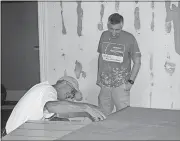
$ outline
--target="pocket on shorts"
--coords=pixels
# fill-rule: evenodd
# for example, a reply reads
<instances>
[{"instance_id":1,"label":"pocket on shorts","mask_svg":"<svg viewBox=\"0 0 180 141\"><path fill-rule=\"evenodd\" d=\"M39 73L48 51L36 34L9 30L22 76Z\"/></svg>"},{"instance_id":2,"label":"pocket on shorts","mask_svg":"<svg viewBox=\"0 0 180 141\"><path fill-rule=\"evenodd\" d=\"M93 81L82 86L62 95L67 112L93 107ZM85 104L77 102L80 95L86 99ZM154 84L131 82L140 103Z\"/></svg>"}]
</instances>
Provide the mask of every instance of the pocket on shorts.
<instances>
[{"instance_id":1,"label":"pocket on shorts","mask_svg":"<svg viewBox=\"0 0 180 141\"><path fill-rule=\"evenodd\" d=\"M121 85L120 88L121 88L125 90L126 88L126 84L125 83Z\"/></svg>"},{"instance_id":2,"label":"pocket on shorts","mask_svg":"<svg viewBox=\"0 0 180 141\"><path fill-rule=\"evenodd\" d=\"M122 86L122 88L123 88L125 93L128 95L130 95L130 91L126 91L126 86L128 85L124 83Z\"/></svg>"}]
</instances>

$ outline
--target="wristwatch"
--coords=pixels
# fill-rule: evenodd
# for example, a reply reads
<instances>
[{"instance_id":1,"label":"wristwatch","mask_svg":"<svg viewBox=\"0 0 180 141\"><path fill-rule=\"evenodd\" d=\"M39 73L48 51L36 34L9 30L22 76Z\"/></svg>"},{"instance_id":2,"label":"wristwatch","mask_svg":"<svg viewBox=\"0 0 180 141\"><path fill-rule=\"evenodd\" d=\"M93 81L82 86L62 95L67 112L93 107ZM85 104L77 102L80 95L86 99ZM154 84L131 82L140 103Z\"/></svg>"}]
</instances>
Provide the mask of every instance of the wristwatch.
<instances>
[{"instance_id":1,"label":"wristwatch","mask_svg":"<svg viewBox=\"0 0 180 141\"><path fill-rule=\"evenodd\" d=\"M128 82L133 85L134 83L134 81L129 79Z\"/></svg>"}]
</instances>

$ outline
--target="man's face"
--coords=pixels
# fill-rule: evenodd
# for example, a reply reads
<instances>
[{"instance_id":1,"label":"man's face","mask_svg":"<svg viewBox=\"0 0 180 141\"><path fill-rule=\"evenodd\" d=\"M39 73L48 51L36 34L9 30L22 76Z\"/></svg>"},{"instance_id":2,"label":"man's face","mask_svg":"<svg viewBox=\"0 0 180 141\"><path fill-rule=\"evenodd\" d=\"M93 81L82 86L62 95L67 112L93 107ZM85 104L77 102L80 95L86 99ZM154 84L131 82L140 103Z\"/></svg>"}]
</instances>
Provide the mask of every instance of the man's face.
<instances>
[{"instance_id":1,"label":"man's face","mask_svg":"<svg viewBox=\"0 0 180 141\"><path fill-rule=\"evenodd\" d=\"M114 24L114 25L110 23L108 23L108 30L112 35L114 38L118 37L119 36L123 26L123 23L122 22L118 24Z\"/></svg>"},{"instance_id":2,"label":"man's face","mask_svg":"<svg viewBox=\"0 0 180 141\"><path fill-rule=\"evenodd\" d=\"M72 93L73 88L65 82L63 82L61 83L56 85L57 94L57 98L60 100L73 99L74 97L74 95Z\"/></svg>"}]
</instances>

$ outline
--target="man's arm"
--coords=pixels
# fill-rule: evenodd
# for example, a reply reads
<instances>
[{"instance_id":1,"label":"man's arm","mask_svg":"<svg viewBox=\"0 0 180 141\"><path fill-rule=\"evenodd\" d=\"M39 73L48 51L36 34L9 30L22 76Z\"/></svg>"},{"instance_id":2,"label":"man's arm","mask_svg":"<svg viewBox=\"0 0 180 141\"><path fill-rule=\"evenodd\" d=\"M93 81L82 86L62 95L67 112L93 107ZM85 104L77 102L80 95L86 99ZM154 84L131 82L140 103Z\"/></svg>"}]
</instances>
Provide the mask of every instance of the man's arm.
<instances>
[{"instance_id":1,"label":"man's arm","mask_svg":"<svg viewBox=\"0 0 180 141\"><path fill-rule=\"evenodd\" d=\"M45 104L45 108L51 113L59 113L63 114L73 112L85 112L86 107L85 106L85 105L79 103L75 104L72 105L69 101L49 101Z\"/></svg>"},{"instance_id":2,"label":"man's arm","mask_svg":"<svg viewBox=\"0 0 180 141\"><path fill-rule=\"evenodd\" d=\"M55 113L59 116L57 117L66 118L82 117L87 117L91 119L93 122L94 120L93 118L89 113L85 112L85 106L83 105L79 106L81 105L76 105L75 107L75 103L72 108L71 106L73 105L69 105L71 104L67 101L50 101L46 103L44 108L48 110L48 112L53 113Z\"/></svg>"},{"instance_id":3,"label":"man's arm","mask_svg":"<svg viewBox=\"0 0 180 141\"><path fill-rule=\"evenodd\" d=\"M131 73L130 80L136 81L135 80L136 78L140 69L141 65L141 57L138 56L134 58L133 61L133 67Z\"/></svg>"},{"instance_id":4,"label":"man's arm","mask_svg":"<svg viewBox=\"0 0 180 141\"><path fill-rule=\"evenodd\" d=\"M138 74L139 70L141 66L141 54L137 41L134 36L132 36L133 38L133 43L130 50L131 58L133 62L133 67L131 71L130 81L131 80L135 81L135 80Z\"/></svg>"},{"instance_id":5,"label":"man's arm","mask_svg":"<svg viewBox=\"0 0 180 141\"><path fill-rule=\"evenodd\" d=\"M102 40L104 35L104 31L101 35L98 46L97 52L99 53L98 58L98 67L97 76L97 80L96 84L100 86L100 76L101 68L102 64L101 66L102 60Z\"/></svg>"},{"instance_id":6,"label":"man's arm","mask_svg":"<svg viewBox=\"0 0 180 141\"><path fill-rule=\"evenodd\" d=\"M79 117L88 117L91 119L97 120L96 121L101 119L101 120L105 118L105 117L99 110L97 106L91 104L85 103L80 103L68 101L50 101L45 104L45 108L49 111L47 112L53 113L57 113L59 116L68 118Z\"/></svg>"},{"instance_id":7,"label":"man's arm","mask_svg":"<svg viewBox=\"0 0 180 141\"><path fill-rule=\"evenodd\" d=\"M141 57L139 56L137 56L131 60L133 60L133 67L131 73L131 75L129 79L133 81L135 81L136 78L139 72L139 71L141 64ZM133 84L129 83L127 84L126 85L125 90L128 91L130 91Z\"/></svg>"},{"instance_id":8,"label":"man's arm","mask_svg":"<svg viewBox=\"0 0 180 141\"><path fill-rule=\"evenodd\" d=\"M61 113L57 114L58 117L63 118L68 118L81 117L87 117L93 121L95 121L95 120L89 113L85 112L71 112L69 113Z\"/></svg>"},{"instance_id":9,"label":"man's arm","mask_svg":"<svg viewBox=\"0 0 180 141\"><path fill-rule=\"evenodd\" d=\"M102 57L102 55L103 54L99 53L98 60L98 65L97 78L97 85L99 85L100 81L100 74L101 70L100 72L101 66L102 59L101 61Z\"/></svg>"}]
</instances>

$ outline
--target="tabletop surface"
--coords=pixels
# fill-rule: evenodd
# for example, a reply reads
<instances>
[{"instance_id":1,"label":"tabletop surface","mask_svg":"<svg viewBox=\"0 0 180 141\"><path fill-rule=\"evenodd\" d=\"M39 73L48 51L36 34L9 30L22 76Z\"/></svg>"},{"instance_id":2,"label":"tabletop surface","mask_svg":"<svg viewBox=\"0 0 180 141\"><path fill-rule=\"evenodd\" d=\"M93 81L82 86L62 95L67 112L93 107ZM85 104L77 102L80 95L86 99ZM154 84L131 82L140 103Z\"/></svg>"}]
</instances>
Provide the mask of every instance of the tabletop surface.
<instances>
[{"instance_id":1,"label":"tabletop surface","mask_svg":"<svg viewBox=\"0 0 180 141\"><path fill-rule=\"evenodd\" d=\"M74 121L68 122L70 121L28 121L15 130L13 131L9 134L2 138L2 140L54 140L60 138L65 135L71 133L71 132L89 124L89 122L84 122Z\"/></svg>"},{"instance_id":2,"label":"tabletop surface","mask_svg":"<svg viewBox=\"0 0 180 141\"><path fill-rule=\"evenodd\" d=\"M75 140L73 139L80 140L98 140L120 139L118 140L125 139L132 139L130 140L139 139L144 139L148 140L159 139L176 139L180 140L180 110L170 110L156 109L142 108L130 107L116 113L111 114L106 120L99 122L95 122L91 123L87 122L71 121L72 122L64 121L29 121L25 123L15 130L9 134L2 138L2 140Z\"/></svg>"},{"instance_id":3,"label":"tabletop surface","mask_svg":"<svg viewBox=\"0 0 180 141\"><path fill-rule=\"evenodd\" d=\"M180 110L172 110L158 109L142 108L130 107L116 113L110 115L106 120L99 122L94 122L82 128L62 137L58 140L74 140L72 139L81 140L154 140L158 139L163 140L180 140Z\"/></svg>"}]
</instances>

